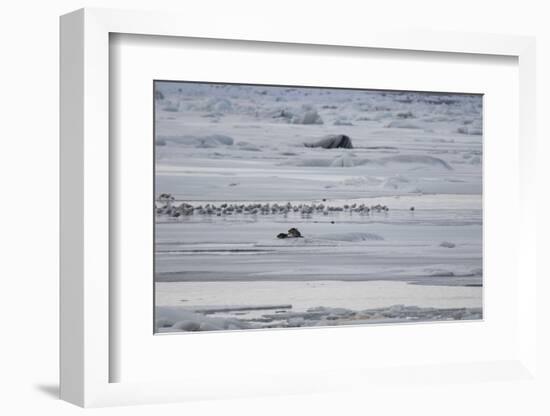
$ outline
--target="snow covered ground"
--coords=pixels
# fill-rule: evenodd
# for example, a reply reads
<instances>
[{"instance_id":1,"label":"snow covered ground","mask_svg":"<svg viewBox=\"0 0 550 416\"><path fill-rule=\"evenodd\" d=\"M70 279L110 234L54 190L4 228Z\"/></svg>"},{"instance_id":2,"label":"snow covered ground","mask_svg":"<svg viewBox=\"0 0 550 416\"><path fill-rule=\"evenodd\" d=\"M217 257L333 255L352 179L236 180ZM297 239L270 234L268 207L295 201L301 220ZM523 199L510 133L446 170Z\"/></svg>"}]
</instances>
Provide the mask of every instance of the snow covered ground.
<instances>
[{"instance_id":1,"label":"snow covered ground","mask_svg":"<svg viewBox=\"0 0 550 416\"><path fill-rule=\"evenodd\" d=\"M155 103L156 203L155 297L157 330L163 332L308 326L482 318L482 100L480 95L470 95L157 82ZM322 148L330 134L340 139L328 142L342 144L351 142L351 148ZM303 238L276 238L296 227Z\"/></svg>"}]
</instances>

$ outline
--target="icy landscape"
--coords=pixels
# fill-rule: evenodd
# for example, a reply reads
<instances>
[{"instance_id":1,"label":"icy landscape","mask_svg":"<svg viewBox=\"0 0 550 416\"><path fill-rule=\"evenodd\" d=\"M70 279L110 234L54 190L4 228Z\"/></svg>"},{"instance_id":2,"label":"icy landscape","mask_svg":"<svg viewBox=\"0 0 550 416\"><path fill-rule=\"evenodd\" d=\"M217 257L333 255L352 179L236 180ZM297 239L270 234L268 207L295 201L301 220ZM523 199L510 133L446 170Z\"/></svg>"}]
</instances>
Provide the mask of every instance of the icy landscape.
<instances>
[{"instance_id":1,"label":"icy landscape","mask_svg":"<svg viewBox=\"0 0 550 416\"><path fill-rule=\"evenodd\" d=\"M426 321L474 320L482 319L482 99L480 95L235 85L156 81L155 86L155 317L156 332L169 332L302 327Z\"/></svg>"}]
</instances>

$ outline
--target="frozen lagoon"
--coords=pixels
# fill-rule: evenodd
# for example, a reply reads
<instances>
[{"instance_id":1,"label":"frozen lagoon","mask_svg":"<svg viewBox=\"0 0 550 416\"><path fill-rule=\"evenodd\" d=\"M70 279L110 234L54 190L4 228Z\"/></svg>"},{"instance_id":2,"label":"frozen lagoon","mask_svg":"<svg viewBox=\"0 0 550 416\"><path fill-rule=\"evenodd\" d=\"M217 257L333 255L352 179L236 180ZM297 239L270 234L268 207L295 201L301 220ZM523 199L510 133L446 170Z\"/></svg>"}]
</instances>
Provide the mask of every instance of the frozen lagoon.
<instances>
[{"instance_id":1,"label":"frozen lagoon","mask_svg":"<svg viewBox=\"0 0 550 416\"><path fill-rule=\"evenodd\" d=\"M306 214L298 212L257 214L228 212L206 215L196 212L176 218L162 214L156 216L155 278L157 330L162 332L331 325L358 323L478 319L482 318L482 163L481 96L466 95L262 87L211 84L161 83L156 104L156 155L155 172L156 194L169 193L175 198L174 206L184 203L197 207L207 204L325 204L336 208L351 204L388 205L389 211L364 214L346 211ZM305 147L328 134L346 134L354 144L352 149L328 149ZM276 235L295 226L305 238L277 240Z\"/></svg>"}]
</instances>

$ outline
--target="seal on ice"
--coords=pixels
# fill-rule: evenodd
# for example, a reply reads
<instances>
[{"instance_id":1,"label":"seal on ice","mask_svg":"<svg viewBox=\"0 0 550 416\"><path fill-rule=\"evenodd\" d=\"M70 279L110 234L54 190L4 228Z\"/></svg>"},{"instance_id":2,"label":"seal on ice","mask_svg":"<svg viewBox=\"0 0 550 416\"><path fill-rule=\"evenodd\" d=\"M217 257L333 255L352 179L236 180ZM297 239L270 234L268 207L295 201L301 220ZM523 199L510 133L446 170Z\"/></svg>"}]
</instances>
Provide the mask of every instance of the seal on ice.
<instances>
[{"instance_id":1,"label":"seal on ice","mask_svg":"<svg viewBox=\"0 0 550 416\"><path fill-rule=\"evenodd\" d=\"M304 143L305 147L315 148L319 147L327 149L339 148L343 148L352 149L353 147L350 137L346 135L340 134L338 135L329 135L315 142L311 143Z\"/></svg>"},{"instance_id":2,"label":"seal on ice","mask_svg":"<svg viewBox=\"0 0 550 416\"><path fill-rule=\"evenodd\" d=\"M303 237L300 232L297 228L290 228L287 233L279 233L277 236L278 239L295 238L301 238Z\"/></svg>"}]
</instances>

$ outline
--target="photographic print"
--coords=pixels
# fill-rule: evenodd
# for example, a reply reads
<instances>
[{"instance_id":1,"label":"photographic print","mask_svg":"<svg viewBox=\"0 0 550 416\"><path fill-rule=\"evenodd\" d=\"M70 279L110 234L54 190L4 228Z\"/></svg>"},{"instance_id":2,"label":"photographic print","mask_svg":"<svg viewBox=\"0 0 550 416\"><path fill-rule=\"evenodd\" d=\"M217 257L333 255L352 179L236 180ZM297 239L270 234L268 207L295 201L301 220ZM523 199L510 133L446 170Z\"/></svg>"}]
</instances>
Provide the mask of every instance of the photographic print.
<instances>
[{"instance_id":1,"label":"photographic print","mask_svg":"<svg viewBox=\"0 0 550 416\"><path fill-rule=\"evenodd\" d=\"M156 333L294 328L482 319L482 191L483 97L479 94L445 93L172 81L154 81L154 222L154 309Z\"/></svg>"}]
</instances>

